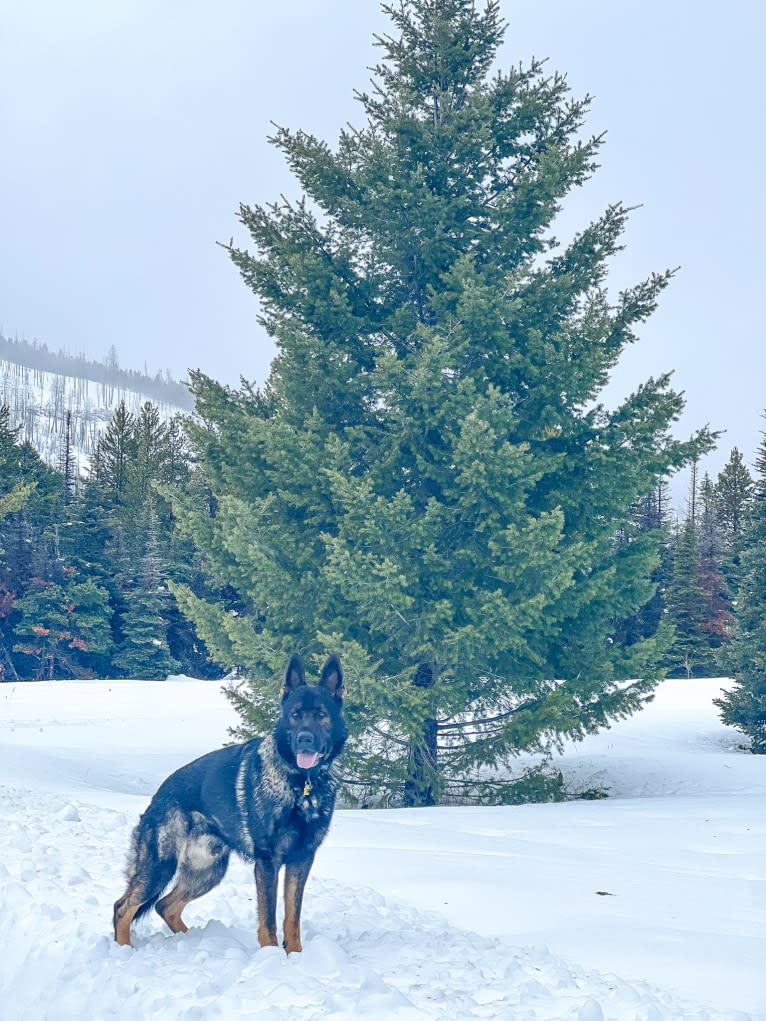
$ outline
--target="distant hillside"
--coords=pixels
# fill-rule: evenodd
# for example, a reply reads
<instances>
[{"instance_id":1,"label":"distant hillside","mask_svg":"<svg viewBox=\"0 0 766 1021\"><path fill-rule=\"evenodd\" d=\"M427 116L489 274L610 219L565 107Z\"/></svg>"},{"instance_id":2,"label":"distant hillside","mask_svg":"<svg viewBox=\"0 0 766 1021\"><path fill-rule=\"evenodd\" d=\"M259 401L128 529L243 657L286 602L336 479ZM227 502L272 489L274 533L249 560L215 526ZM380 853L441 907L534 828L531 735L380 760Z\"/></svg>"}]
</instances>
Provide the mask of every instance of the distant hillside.
<instances>
[{"instance_id":1,"label":"distant hillside","mask_svg":"<svg viewBox=\"0 0 766 1021\"><path fill-rule=\"evenodd\" d=\"M90 361L84 357L51 352L45 345L9 339L0 335L0 406L7 405L10 413L10 425L20 428L20 439L30 442L50 465L57 466L60 458L67 413L71 414L71 438L79 474L85 473L99 437L122 400L134 415L147 400L158 406L163 420L193 411L193 401L187 388L164 375L153 377L131 370L123 370L117 365L116 354L112 352L111 363Z\"/></svg>"},{"instance_id":2,"label":"distant hillside","mask_svg":"<svg viewBox=\"0 0 766 1021\"><path fill-rule=\"evenodd\" d=\"M0 359L31 369L38 369L53 374L110 385L123 390L131 390L156 403L172 405L182 410L193 411L193 401L187 387L171 378L168 370L153 377L135 370L127 370L119 367L116 351L112 349L107 359L100 361L88 360L83 354L71 355L63 351L53 352L43 343L8 338L0 334Z\"/></svg>"}]
</instances>

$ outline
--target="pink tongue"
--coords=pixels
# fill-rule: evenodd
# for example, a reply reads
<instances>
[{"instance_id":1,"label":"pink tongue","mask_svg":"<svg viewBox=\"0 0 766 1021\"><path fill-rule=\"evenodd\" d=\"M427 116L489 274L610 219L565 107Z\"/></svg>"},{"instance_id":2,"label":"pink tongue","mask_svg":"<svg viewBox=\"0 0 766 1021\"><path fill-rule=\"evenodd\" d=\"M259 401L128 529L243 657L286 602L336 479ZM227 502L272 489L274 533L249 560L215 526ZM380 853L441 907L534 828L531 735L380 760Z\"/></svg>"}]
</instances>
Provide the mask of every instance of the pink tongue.
<instances>
[{"instance_id":1,"label":"pink tongue","mask_svg":"<svg viewBox=\"0 0 766 1021\"><path fill-rule=\"evenodd\" d=\"M319 758L318 753L314 752L310 753L304 752L298 752L296 758L298 767L302 769L310 769L315 765Z\"/></svg>"}]
</instances>

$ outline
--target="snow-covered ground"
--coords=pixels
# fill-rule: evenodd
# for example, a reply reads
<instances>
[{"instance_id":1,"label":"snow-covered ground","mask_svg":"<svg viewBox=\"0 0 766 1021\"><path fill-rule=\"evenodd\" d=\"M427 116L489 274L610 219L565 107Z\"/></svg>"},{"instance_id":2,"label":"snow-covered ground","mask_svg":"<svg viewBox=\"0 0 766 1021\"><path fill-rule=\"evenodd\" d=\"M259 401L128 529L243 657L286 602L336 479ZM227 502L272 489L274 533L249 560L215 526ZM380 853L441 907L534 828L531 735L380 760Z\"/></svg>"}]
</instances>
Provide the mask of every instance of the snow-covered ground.
<instances>
[{"instance_id":1,"label":"snow-covered ground","mask_svg":"<svg viewBox=\"0 0 766 1021\"><path fill-rule=\"evenodd\" d=\"M520 807L338 812L306 890L303 954L287 957L278 948L258 949L251 870L238 861L220 887L187 909L188 934L172 936L153 913L138 925L134 949L115 946L110 936L112 902L124 891L122 871L131 828L157 785L170 770L224 741L234 716L217 683L179 680L165 682L107 681L0 685L0 1017L5 1021L62 1021L234 1019L464 1019L664 1021L766 1018L766 758L743 754L738 733L722 726L712 703L721 681L668 681L645 712L567 750L561 768L577 787L609 787L609 800Z\"/></svg>"}]
</instances>

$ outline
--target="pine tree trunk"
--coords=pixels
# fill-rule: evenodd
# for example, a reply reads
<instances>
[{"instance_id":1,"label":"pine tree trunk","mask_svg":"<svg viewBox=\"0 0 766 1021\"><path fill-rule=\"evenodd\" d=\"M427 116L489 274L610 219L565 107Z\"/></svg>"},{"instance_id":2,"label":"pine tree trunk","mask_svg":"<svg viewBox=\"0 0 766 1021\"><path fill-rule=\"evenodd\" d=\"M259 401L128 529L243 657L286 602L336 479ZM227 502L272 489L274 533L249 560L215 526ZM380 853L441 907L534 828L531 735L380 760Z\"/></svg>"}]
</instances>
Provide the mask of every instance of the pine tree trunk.
<instances>
[{"instance_id":1,"label":"pine tree trunk","mask_svg":"<svg viewBox=\"0 0 766 1021\"><path fill-rule=\"evenodd\" d=\"M434 806L437 802L435 788L435 783L437 768L437 721L428 717L424 722L420 737L411 744L408 766L408 772L403 791L403 806L408 807ZM419 664L412 682L414 686L422 688L432 688L435 682L432 667L428 664Z\"/></svg>"}]
</instances>

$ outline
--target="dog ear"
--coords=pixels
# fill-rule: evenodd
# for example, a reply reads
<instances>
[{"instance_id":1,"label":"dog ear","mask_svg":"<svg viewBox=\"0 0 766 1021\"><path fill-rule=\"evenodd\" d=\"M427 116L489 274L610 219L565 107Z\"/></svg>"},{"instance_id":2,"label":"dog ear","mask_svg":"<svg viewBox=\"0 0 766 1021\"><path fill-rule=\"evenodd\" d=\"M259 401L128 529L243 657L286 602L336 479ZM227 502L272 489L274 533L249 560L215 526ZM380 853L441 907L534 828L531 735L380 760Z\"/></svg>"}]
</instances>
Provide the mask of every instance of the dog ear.
<instances>
[{"instance_id":1,"label":"dog ear","mask_svg":"<svg viewBox=\"0 0 766 1021\"><path fill-rule=\"evenodd\" d=\"M288 664L282 690L282 698L284 698L297 688L306 684L304 666L301 657L297 654L293 654Z\"/></svg>"},{"instance_id":2,"label":"dog ear","mask_svg":"<svg viewBox=\"0 0 766 1021\"><path fill-rule=\"evenodd\" d=\"M345 692L343 674L339 658L337 655L332 655L327 661L324 667L320 678L319 685L325 687L338 701L342 701Z\"/></svg>"}]
</instances>

